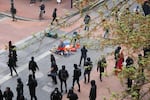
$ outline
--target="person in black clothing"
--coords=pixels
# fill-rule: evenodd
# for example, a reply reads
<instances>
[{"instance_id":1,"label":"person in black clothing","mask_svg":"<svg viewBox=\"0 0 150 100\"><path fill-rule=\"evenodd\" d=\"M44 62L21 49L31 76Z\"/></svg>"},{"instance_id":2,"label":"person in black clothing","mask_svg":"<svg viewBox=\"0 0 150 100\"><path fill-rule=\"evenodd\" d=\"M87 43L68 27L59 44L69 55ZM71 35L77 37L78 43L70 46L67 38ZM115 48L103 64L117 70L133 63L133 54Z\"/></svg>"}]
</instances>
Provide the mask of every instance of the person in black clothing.
<instances>
[{"instance_id":1,"label":"person in black clothing","mask_svg":"<svg viewBox=\"0 0 150 100\"><path fill-rule=\"evenodd\" d=\"M65 85L66 91L67 94L67 83L66 82L69 76L68 72L65 68L65 65L62 65L62 69L60 70L59 71L58 77L59 77L61 84L61 92L63 92L62 86L64 82Z\"/></svg>"},{"instance_id":2,"label":"person in black clothing","mask_svg":"<svg viewBox=\"0 0 150 100\"><path fill-rule=\"evenodd\" d=\"M131 64L132 66L134 62L132 58L128 56L126 60L126 67L129 68L130 68ZM127 79L127 85L129 89L132 87L132 80L129 76Z\"/></svg>"},{"instance_id":3,"label":"person in black clothing","mask_svg":"<svg viewBox=\"0 0 150 100\"><path fill-rule=\"evenodd\" d=\"M12 41L9 41L8 43L9 55L13 54L12 53Z\"/></svg>"},{"instance_id":4,"label":"person in black clothing","mask_svg":"<svg viewBox=\"0 0 150 100\"><path fill-rule=\"evenodd\" d=\"M97 87L95 83L95 80L92 80L91 83L91 87L89 97L90 100L96 100L97 92Z\"/></svg>"},{"instance_id":5,"label":"person in black clothing","mask_svg":"<svg viewBox=\"0 0 150 100\"><path fill-rule=\"evenodd\" d=\"M130 65L131 65L135 62L133 60L129 55L126 60L126 67L130 67Z\"/></svg>"},{"instance_id":6,"label":"person in black clothing","mask_svg":"<svg viewBox=\"0 0 150 100\"><path fill-rule=\"evenodd\" d=\"M142 6L145 16L150 14L150 1L147 0L147 2L146 0Z\"/></svg>"},{"instance_id":7,"label":"person in black clothing","mask_svg":"<svg viewBox=\"0 0 150 100\"><path fill-rule=\"evenodd\" d=\"M18 78L17 81L17 85L16 89L17 93L17 100L20 100L21 96L23 96L23 81L22 83L21 78Z\"/></svg>"},{"instance_id":8,"label":"person in black clothing","mask_svg":"<svg viewBox=\"0 0 150 100\"><path fill-rule=\"evenodd\" d=\"M45 6L43 2L42 2L40 6L39 5L40 11L39 18L40 20L43 19L43 15L45 12Z\"/></svg>"},{"instance_id":9,"label":"person in black clothing","mask_svg":"<svg viewBox=\"0 0 150 100\"><path fill-rule=\"evenodd\" d=\"M13 100L12 97L13 99L14 95L10 88L11 87L6 87L6 91L5 89L3 96L5 99L6 100Z\"/></svg>"},{"instance_id":10,"label":"person in black clothing","mask_svg":"<svg viewBox=\"0 0 150 100\"><path fill-rule=\"evenodd\" d=\"M88 56L87 60L84 65L84 83L86 83L86 75L88 75L88 84L90 81L90 75L93 65L89 57Z\"/></svg>"},{"instance_id":11,"label":"person in black clothing","mask_svg":"<svg viewBox=\"0 0 150 100\"><path fill-rule=\"evenodd\" d=\"M97 73L99 69L100 75L100 81L102 81L102 73L104 73L104 70L106 67L107 66L105 57L102 58L102 59L98 61L97 66Z\"/></svg>"},{"instance_id":12,"label":"person in black clothing","mask_svg":"<svg viewBox=\"0 0 150 100\"><path fill-rule=\"evenodd\" d=\"M57 15L57 8L55 8L52 15L53 19L51 23L52 26L54 21L56 21L58 24Z\"/></svg>"},{"instance_id":13,"label":"person in black clothing","mask_svg":"<svg viewBox=\"0 0 150 100\"><path fill-rule=\"evenodd\" d=\"M56 78L57 74L58 68L56 64L53 64L51 67L51 73L47 75L50 76L51 76L54 83L57 84L57 76Z\"/></svg>"},{"instance_id":14,"label":"person in black clothing","mask_svg":"<svg viewBox=\"0 0 150 100\"><path fill-rule=\"evenodd\" d=\"M14 66L17 67L17 63L16 65L17 59L17 55L16 46L14 44L12 47L12 53L14 61Z\"/></svg>"},{"instance_id":15,"label":"person in black clothing","mask_svg":"<svg viewBox=\"0 0 150 100\"><path fill-rule=\"evenodd\" d=\"M81 54L79 66L81 66L82 59L84 59L84 65L87 57L87 53L88 51L85 47L84 45L83 48L81 50Z\"/></svg>"},{"instance_id":16,"label":"person in black clothing","mask_svg":"<svg viewBox=\"0 0 150 100\"><path fill-rule=\"evenodd\" d=\"M77 82L79 89L78 90L80 93L80 88L79 79L81 75L81 69L78 68L76 63L75 65L74 63L74 67L73 80L73 86L71 87L75 88L74 87L75 80Z\"/></svg>"},{"instance_id":17,"label":"person in black clothing","mask_svg":"<svg viewBox=\"0 0 150 100\"><path fill-rule=\"evenodd\" d=\"M12 71L14 70L17 76L18 74L14 66L15 66L14 62L15 62L12 54L10 54L9 56L8 65L9 69L10 67L11 76L13 76L13 72Z\"/></svg>"},{"instance_id":18,"label":"person in black clothing","mask_svg":"<svg viewBox=\"0 0 150 100\"><path fill-rule=\"evenodd\" d=\"M73 89L70 89L67 95L67 98L69 98L69 100L78 100L78 95L75 93L74 93Z\"/></svg>"},{"instance_id":19,"label":"person in black clothing","mask_svg":"<svg viewBox=\"0 0 150 100\"><path fill-rule=\"evenodd\" d=\"M84 19L85 26L84 30L87 30L88 32L89 28L89 23L91 19L91 17L87 14Z\"/></svg>"},{"instance_id":20,"label":"person in black clothing","mask_svg":"<svg viewBox=\"0 0 150 100\"><path fill-rule=\"evenodd\" d=\"M50 58L51 62L51 66L55 65L56 63L56 62L55 58L53 54L49 55L52 56Z\"/></svg>"},{"instance_id":21,"label":"person in black clothing","mask_svg":"<svg viewBox=\"0 0 150 100\"><path fill-rule=\"evenodd\" d=\"M0 100L3 100L3 94L1 90L1 87L0 89Z\"/></svg>"},{"instance_id":22,"label":"person in black clothing","mask_svg":"<svg viewBox=\"0 0 150 100\"><path fill-rule=\"evenodd\" d=\"M37 100L36 93L37 82L36 79L35 80L31 74L30 73L27 85L29 87L30 97L31 95L31 100L33 100L33 98L36 100Z\"/></svg>"},{"instance_id":23,"label":"person in black clothing","mask_svg":"<svg viewBox=\"0 0 150 100\"><path fill-rule=\"evenodd\" d=\"M14 21L18 19L16 18L15 15L17 12L16 8L12 7L11 6L10 12L11 10L12 18L13 20L11 21Z\"/></svg>"},{"instance_id":24,"label":"person in black clothing","mask_svg":"<svg viewBox=\"0 0 150 100\"><path fill-rule=\"evenodd\" d=\"M39 71L39 68L37 64L34 60L34 57L31 57L31 61L29 63L29 70L33 71L32 72L33 78L35 78L35 73L37 68Z\"/></svg>"},{"instance_id":25,"label":"person in black clothing","mask_svg":"<svg viewBox=\"0 0 150 100\"><path fill-rule=\"evenodd\" d=\"M119 55L121 48L119 45L115 50L114 54L115 58L115 62L116 60L115 65L115 69L117 67L117 63L119 56Z\"/></svg>"},{"instance_id":26,"label":"person in black clothing","mask_svg":"<svg viewBox=\"0 0 150 100\"><path fill-rule=\"evenodd\" d=\"M53 92L52 92L50 96L50 100L62 100L62 95L60 91L59 91L57 87L56 87Z\"/></svg>"},{"instance_id":27,"label":"person in black clothing","mask_svg":"<svg viewBox=\"0 0 150 100\"><path fill-rule=\"evenodd\" d=\"M150 57L150 45L148 45L148 46L143 48L144 53L144 57L147 58L149 55Z\"/></svg>"}]
</instances>

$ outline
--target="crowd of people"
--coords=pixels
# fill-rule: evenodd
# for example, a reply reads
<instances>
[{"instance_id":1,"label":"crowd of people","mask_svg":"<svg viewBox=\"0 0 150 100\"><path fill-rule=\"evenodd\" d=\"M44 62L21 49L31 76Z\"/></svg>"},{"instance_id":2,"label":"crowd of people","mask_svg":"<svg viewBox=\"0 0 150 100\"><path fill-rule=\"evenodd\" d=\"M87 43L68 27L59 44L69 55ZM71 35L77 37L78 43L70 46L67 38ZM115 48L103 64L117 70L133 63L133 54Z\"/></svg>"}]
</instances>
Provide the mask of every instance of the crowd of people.
<instances>
[{"instance_id":1,"label":"crowd of people","mask_svg":"<svg viewBox=\"0 0 150 100\"><path fill-rule=\"evenodd\" d=\"M52 93L50 95L50 100L62 100L63 95L61 93L67 93L67 98L70 100L77 100L79 99L78 95L74 92L74 86L75 82L77 83L78 87L78 92L82 91L81 90L80 83L80 78L82 74L81 66L83 66L84 69L83 76L84 82L85 84L90 82L91 84L91 89L89 93L89 99L92 100L96 100L96 93L97 95L96 89L97 91L96 85L96 81L94 80L90 80L90 77L91 71L93 67L93 62L92 62L90 57L86 56L88 51L85 45L81 49L81 55L80 59L79 64L73 64L74 70L73 68L73 72L72 87L71 87L68 92L67 84L67 81L70 75L69 76L68 69L67 71L65 64L64 66L63 64L61 69L58 68L56 60L53 54L50 55L51 69L49 74L48 72L48 76L49 76L52 78L53 82L56 86L57 83L58 85L57 76L60 82L60 92L58 87L56 87ZM35 76L36 70L39 70L39 68L36 62L35 60L34 62L34 57L32 56L30 62L29 60L28 68L32 73L33 74L29 74L28 79L27 85L29 88L29 92L31 100L33 100L33 98L36 100L37 100L36 92L36 88L38 85L38 83ZM131 68L134 63L133 57L129 56L125 59L121 46L119 46L115 49L114 53L115 65L115 73L116 77L122 70L124 61L126 64L126 68ZM17 76L18 76L17 70L15 69L17 66L16 61L17 63L17 55L16 46L11 44L13 43L10 40L9 42L9 51L8 58L9 56L8 62L8 66L10 69L11 76L13 76L12 71L14 70ZM104 72L107 67L107 61L105 57L103 56L98 60L97 65L97 72L99 72L99 78L102 83L102 77ZM17 82L16 91L17 95L16 99L19 100L26 100L23 93L25 93L23 91L24 85L20 77L19 79L18 77ZM3 98L6 100L12 100L13 96L14 98L14 94L12 91L10 87L6 87L6 89L4 92L4 94L0 89L0 100L3 100ZM150 49L148 48L144 48L143 51L144 51L144 55L140 54L138 56L138 64L140 64L140 60L141 60L143 56L146 57L147 57L147 53L150 52ZM127 87L130 88L132 87L132 81L133 81L129 76L127 79ZM64 83L65 87L65 92L64 92L63 85ZM144 71L144 69L142 69L141 72L142 74ZM83 65L82 64L83 61Z\"/></svg>"},{"instance_id":2,"label":"crowd of people","mask_svg":"<svg viewBox=\"0 0 150 100\"><path fill-rule=\"evenodd\" d=\"M80 67L79 69L78 64L74 64L73 67L74 67L73 74L72 87L71 87L68 92L67 85L67 81L69 77L69 75L68 70L67 70L65 65L62 65L62 67L59 71L54 55L52 53L50 56L51 68L50 73L47 75L51 77L55 85L56 83L57 85L57 75L60 82L60 92L57 86L54 90L50 95L50 100L62 100L62 93L64 92L63 87L63 83L65 86L65 93L67 93L67 98L70 100L76 100L79 98L77 94L73 91L75 82L77 82L78 87L78 91L79 93L81 89L80 86L80 77L82 73L81 69ZM81 58L79 63L81 68L81 66L82 60L83 55L84 57L84 65L83 63L84 69L84 82L91 82L91 89L89 95L90 100L95 100L96 98L96 85L95 80L90 80L90 75L93 65L90 57L87 57L87 53L88 51L84 45L83 48L81 50ZM35 76L36 70L39 70L39 68L36 62L35 60L34 62L34 58L32 55L30 62L29 60L28 69L33 73L28 75L28 81L26 84L29 88L29 92L31 100L36 100L38 99L36 95L36 88L38 85L38 83ZM17 59L17 55L16 46L11 44L13 43L10 40L9 42L9 55L8 66L10 69L11 76L13 76L12 72L13 70L15 71L17 76L18 76L17 70L15 68L17 67L16 63ZM16 94L17 94L16 100L26 100L26 98L24 96L24 85L21 79L22 78L17 78ZM3 93L0 88L0 100L6 99L4 100L12 100L14 96L14 92L12 91L10 87L6 87L6 89ZM88 78L87 80L86 78L86 74Z\"/></svg>"}]
</instances>

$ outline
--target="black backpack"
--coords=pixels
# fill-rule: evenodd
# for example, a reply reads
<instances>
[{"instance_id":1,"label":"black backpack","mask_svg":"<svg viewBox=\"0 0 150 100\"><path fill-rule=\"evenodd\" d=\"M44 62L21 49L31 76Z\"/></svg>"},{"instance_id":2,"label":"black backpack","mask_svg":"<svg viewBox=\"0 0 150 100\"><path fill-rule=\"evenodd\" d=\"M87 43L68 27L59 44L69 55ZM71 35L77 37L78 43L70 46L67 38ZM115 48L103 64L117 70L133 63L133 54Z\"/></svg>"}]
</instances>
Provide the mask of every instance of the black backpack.
<instances>
[{"instance_id":1,"label":"black backpack","mask_svg":"<svg viewBox=\"0 0 150 100\"><path fill-rule=\"evenodd\" d=\"M35 87L39 86L38 85L37 80L35 78L33 81Z\"/></svg>"},{"instance_id":2,"label":"black backpack","mask_svg":"<svg viewBox=\"0 0 150 100\"><path fill-rule=\"evenodd\" d=\"M69 76L67 71L65 70L61 70L60 77L62 80L67 80L67 79Z\"/></svg>"},{"instance_id":3,"label":"black backpack","mask_svg":"<svg viewBox=\"0 0 150 100\"><path fill-rule=\"evenodd\" d=\"M80 77L82 72L81 73L81 69L77 69L77 76Z\"/></svg>"}]
</instances>

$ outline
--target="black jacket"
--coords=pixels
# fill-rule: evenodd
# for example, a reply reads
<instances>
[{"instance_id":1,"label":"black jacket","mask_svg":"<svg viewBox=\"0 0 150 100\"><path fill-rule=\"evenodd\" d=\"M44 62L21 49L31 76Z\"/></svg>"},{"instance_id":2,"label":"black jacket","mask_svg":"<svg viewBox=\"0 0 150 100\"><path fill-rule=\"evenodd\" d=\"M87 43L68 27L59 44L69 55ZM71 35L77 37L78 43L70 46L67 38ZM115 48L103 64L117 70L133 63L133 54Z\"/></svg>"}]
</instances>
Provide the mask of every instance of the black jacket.
<instances>
[{"instance_id":1,"label":"black jacket","mask_svg":"<svg viewBox=\"0 0 150 100\"><path fill-rule=\"evenodd\" d=\"M81 56L86 57L87 55L88 50L86 48L82 48L81 51Z\"/></svg>"},{"instance_id":2,"label":"black jacket","mask_svg":"<svg viewBox=\"0 0 150 100\"><path fill-rule=\"evenodd\" d=\"M68 93L67 98L69 98L69 100L78 100L78 98L77 94L73 92L74 93Z\"/></svg>"},{"instance_id":3,"label":"black jacket","mask_svg":"<svg viewBox=\"0 0 150 100\"><path fill-rule=\"evenodd\" d=\"M50 98L52 100L62 100L62 94L58 91L55 90L51 93Z\"/></svg>"},{"instance_id":4,"label":"black jacket","mask_svg":"<svg viewBox=\"0 0 150 100\"><path fill-rule=\"evenodd\" d=\"M32 60L29 62L29 70L33 70L36 71L36 69L40 69L39 68L36 62Z\"/></svg>"},{"instance_id":5,"label":"black jacket","mask_svg":"<svg viewBox=\"0 0 150 100\"><path fill-rule=\"evenodd\" d=\"M94 80L94 83L92 80L91 83L91 87L89 96L90 100L95 100L97 95L96 96L97 91L97 87Z\"/></svg>"},{"instance_id":6,"label":"black jacket","mask_svg":"<svg viewBox=\"0 0 150 100\"><path fill-rule=\"evenodd\" d=\"M4 95L5 100L12 100L12 99L14 95L12 91L5 91L3 97Z\"/></svg>"}]
</instances>

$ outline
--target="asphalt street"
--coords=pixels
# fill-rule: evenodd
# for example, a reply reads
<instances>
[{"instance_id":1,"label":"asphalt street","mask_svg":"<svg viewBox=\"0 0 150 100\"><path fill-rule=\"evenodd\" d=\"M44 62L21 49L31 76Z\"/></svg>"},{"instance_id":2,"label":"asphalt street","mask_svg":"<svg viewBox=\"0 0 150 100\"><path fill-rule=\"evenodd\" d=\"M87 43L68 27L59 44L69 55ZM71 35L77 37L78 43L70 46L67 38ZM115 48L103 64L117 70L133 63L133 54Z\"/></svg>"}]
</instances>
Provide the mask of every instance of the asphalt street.
<instances>
[{"instance_id":1,"label":"asphalt street","mask_svg":"<svg viewBox=\"0 0 150 100\"><path fill-rule=\"evenodd\" d=\"M33 56L34 56L37 63L40 69L41 70L37 71L36 76L38 82L37 93L38 100L49 100L49 96L52 90L56 87L60 88L60 82L56 85L53 84L51 78L47 76L48 71L49 73L50 67L50 54L53 53L49 50L52 49L54 47L58 46L60 39L55 39L47 37L42 38L40 37L35 37L27 41L26 41L22 44L21 42L18 46L17 44L18 51L17 52L18 56L18 60L17 65L18 65L17 70L19 72L19 76L15 76L11 77L10 74L9 70L7 66L8 56L8 51L4 52L0 54L0 83L2 87L2 90L5 90L5 87L10 86L13 91L15 95L14 100L16 97L16 87L17 83L16 79L19 77L21 78L24 84L24 94L27 99L31 98L29 96L28 86L27 88L26 83L27 82L29 73L30 73L28 69L28 63L30 60L32 55ZM62 65L66 65L66 68L69 72L69 78L67 81L68 85L68 89L71 88L72 84L73 65L74 63L79 64L80 56L80 49L78 49L77 52L75 52L71 55L67 57L62 56L58 55L54 55L56 59L57 64L59 68L60 69ZM91 57L92 62L93 60L94 67L95 69L96 62L99 57L113 51L112 47L108 47L103 50L104 51L92 49L88 49L88 57ZM66 32L59 30L57 30L57 33L62 34L60 35L67 34ZM89 42L90 41L94 41L91 39L82 39L81 41ZM81 79L83 79L83 66L81 66L82 71L82 75ZM109 1L110 7L113 6L111 2L112 1ZM4 17L0 15L0 19ZM70 36L72 36L71 31L69 35ZM109 12L105 12L106 14ZM81 90L82 92L82 88L81 86ZM76 31L73 29L72 29L72 30Z\"/></svg>"}]
</instances>

